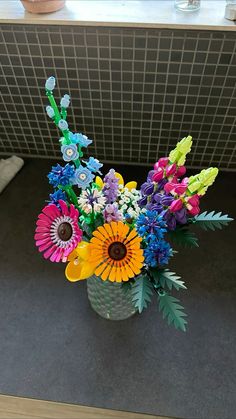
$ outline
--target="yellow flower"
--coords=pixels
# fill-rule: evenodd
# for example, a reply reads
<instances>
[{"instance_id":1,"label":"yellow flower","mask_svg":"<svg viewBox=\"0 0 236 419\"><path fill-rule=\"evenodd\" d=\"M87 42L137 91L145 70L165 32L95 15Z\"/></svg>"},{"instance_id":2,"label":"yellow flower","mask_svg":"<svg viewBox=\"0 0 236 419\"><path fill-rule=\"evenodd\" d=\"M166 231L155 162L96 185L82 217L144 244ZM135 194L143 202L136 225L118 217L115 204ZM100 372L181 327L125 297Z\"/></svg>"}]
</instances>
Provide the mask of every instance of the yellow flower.
<instances>
[{"instance_id":1,"label":"yellow flower","mask_svg":"<svg viewBox=\"0 0 236 419\"><path fill-rule=\"evenodd\" d=\"M120 222L112 222L99 227L93 232L93 236L90 242L90 255L88 258L88 263L93 263L96 267L94 271L95 275L100 276L104 281L108 279L113 282L118 282L127 281L140 273L142 268L144 259L143 255L143 251L140 247L141 238L137 234L136 229L130 230L127 225L119 221Z\"/></svg>"},{"instance_id":2,"label":"yellow flower","mask_svg":"<svg viewBox=\"0 0 236 419\"><path fill-rule=\"evenodd\" d=\"M94 274L95 266L92 262L88 262L88 258L90 257L90 253L91 251L89 242L81 241L78 245L68 257L69 262L66 267L65 274L68 280L72 282L76 282L77 281L86 279Z\"/></svg>"},{"instance_id":3,"label":"yellow flower","mask_svg":"<svg viewBox=\"0 0 236 419\"><path fill-rule=\"evenodd\" d=\"M129 190L138 188L137 187L137 182L135 181L131 181L127 183L124 186L124 180L121 174L117 172L115 172L115 176L117 177L119 181L119 185L122 185L124 189L124 187L128 188ZM98 176L96 176L95 183L100 187L98 188L102 189L104 185L102 178Z\"/></svg>"}]
</instances>

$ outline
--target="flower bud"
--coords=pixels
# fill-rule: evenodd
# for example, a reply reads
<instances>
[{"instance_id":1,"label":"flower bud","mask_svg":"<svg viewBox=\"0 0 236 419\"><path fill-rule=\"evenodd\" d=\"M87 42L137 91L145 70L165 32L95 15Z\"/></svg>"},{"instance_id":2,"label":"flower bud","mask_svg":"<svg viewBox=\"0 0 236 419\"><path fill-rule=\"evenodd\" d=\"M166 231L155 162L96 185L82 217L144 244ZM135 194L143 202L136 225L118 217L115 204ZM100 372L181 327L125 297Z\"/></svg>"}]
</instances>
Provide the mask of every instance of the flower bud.
<instances>
[{"instance_id":1,"label":"flower bud","mask_svg":"<svg viewBox=\"0 0 236 419\"><path fill-rule=\"evenodd\" d=\"M60 103L61 107L66 108L68 108L70 103L70 96L68 95L63 95L65 96L61 99Z\"/></svg>"},{"instance_id":2,"label":"flower bud","mask_svg":"<svg viewBox=\"0 0 236 419\"><path fill-rule=\"evenodd\" d=\"M156 170L160 167L164 167L168 164L169 160L168 157L162 157L164 158L160 158L154 165L154 169Z\"/></svg>"},{"instance_id":3,"label":"flower bud","mask_svg":"<svg viewBox=\"0 0 236 419\"><path fill-rule=\"evenodd\" d=\"M166 168L166 177L168 177L174 175L176 172L176 164L174 163L175 164L168 165Z\"/></svg>"},{"instance_id":4,"label":"flower bud","mask_svg":"<svg viewBox=\"0 0 236 419\"><path fill-rule=\"evenodd\" d=\"M61 119L58 123L58 127L63 131L68 129L68 124L65 120Z\"/></svg>"},{"instance_id":5,"label":"flower bud","mask_svg":"<svg viewBox=\"0 0 236 419\"><path fill-rule=\"evenodd\" d=\"M192 206L198 206L199 204L199 198L197 194L196 194L192 196L188 198L187 197L187 202Z\"/></svg>"},{"instance_id":6,"label":"flower bud","mask_svg":"<svg viewBox=\"0 0 236 419\"><path fill-rule=\"evenodd\" d=\"M173 182L169 182L164 185L164 189L166 193L172 193L170 192L174 191L176 184L173 183Z\"/></svg>"},{"instance_id":7,"label":"flower bud","mask_svg":"<svg viewBox=\"0 0 236 419\"><path fill-rule=\"evenodd\" d=\"M190 210L188 207L188 211L191 215L195 216L199 214L200 210L201 209L197 206L193 206Z\"/></svg>"},{"instance_id":8,"label":"flower bud","mask_svg":"<svg viewBox=\"0 0 236 419\"><path fill-rule=\"evenodd\" d=\"M179 185L175 186L174 191L176 194L181 195L185 193L187 189L187 185L185 184L177 184Z\"/></svg>"},{"instance_id":9,"label":"flower bud","mask_svg":"<svg viewBox=\"0 0 236 419\"><path fill-rule=\"evenodd\" d=\"M158 182L163 179L163 175L164 173L162 168L158 168L158 170L154 173L152 177L152 181L157 182Z\"/></svg>"},{"instance_id":10,"label":"flower bud","mask_svg":"<svg viewBox=\"0 0 236 419\"><path fill-rule=\"evenodd\" d=\"M47 90L52 91L55 87L56 82L55 77L52 76L50 77L46 80L45 87Z\"/></svg>"},{"instance_id":11,"label":"flower bud","mask_svg":"<svg viewBox=\"0 0 236 419\"><path fill-rule=\"evenodd\" d=\"M49 117L52 118L55 116L55 113L52 107L51 106L47 106L46 108L46 112Z\"/></svg>"},{"instance_id":12,"label":"flower bud","mask_svg":"<svg viewBox=\"0 0 236 419\"><path fill-rule=\"evenodd\" d=\"M182 200L180 199L176 199L178 200L174 200L171 204L169 208L169 209L171 212L175 212L181 209L183 205Z\"/></svg>"},{"instance_id":13,"label":"flower bud","mask_svg":"<svg viewBox=\"0 0 236 419\"><path fill-rule=\"evenodd\" d=\"M176 176L177 175L179 177L181 177L185 175L186 171L186 167L184 166L180 166L177 170Z\"/></svg>"}]
</instances>

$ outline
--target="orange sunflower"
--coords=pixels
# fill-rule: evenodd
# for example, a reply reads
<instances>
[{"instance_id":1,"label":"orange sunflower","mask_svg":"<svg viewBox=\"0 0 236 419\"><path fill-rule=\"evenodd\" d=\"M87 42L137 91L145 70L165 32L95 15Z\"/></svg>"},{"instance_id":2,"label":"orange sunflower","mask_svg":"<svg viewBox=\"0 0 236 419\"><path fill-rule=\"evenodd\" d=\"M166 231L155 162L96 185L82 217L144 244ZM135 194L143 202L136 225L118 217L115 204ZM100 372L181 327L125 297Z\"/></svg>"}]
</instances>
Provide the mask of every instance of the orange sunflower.
<instances>
[{"instance_id":1,"label":"orange sunflower","mask_svg":"<svg viewBox=\"0 0 236 419\"><path fill-rule=\"evenodd\" d=\"M118 282L127 281L140 273L142 268L144 259L143 254L143 250L139 247L142 240L138 235L135 229L131 230L127 225L120 221L116 222L107 223L99 227L93 232L93 236L90 242L90 255L87 261L95 265L94 275L100 276L104 281L108 279L113 282Z\"/></svg>"}]
</instances>

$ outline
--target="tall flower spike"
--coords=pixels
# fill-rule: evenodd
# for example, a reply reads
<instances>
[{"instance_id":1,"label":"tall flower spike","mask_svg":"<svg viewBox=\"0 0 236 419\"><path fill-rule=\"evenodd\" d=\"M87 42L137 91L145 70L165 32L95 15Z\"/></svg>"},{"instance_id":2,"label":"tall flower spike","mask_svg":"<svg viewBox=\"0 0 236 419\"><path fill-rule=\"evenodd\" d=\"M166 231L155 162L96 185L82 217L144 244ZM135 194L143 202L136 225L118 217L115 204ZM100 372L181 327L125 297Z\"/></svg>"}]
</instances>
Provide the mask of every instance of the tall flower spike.
<instances>
[{"instance_id":1,"label":"tall flower spike","mask_svg":"<svg viewBox=\"0 0 236 419\"><path fill-rule=\"evenodd\" d=\"M188 189L187 191L191 194L197 194L201 196L203 196L206 192L209 186L210 186L214 183L215 179L219 172L218 168L215 168L211 167L207 169L204 169L198 174L190 177L189 180L188 185Z\"/></svg>"},{"instance_id":2,"label":"tall flower spike","mask_svg":"<svg viewBox=\"0 0 236 419\"><path fill-rule=\"evenodd\" d=\"M179 142L178 142L174 150L171 151L169 155L169 161L172 163L176 163L177 166L183 166L186 160L186 156L191 150L192 142L192 138L193 137L189 136L184 138Z\"/></svg>"}]
</instances>

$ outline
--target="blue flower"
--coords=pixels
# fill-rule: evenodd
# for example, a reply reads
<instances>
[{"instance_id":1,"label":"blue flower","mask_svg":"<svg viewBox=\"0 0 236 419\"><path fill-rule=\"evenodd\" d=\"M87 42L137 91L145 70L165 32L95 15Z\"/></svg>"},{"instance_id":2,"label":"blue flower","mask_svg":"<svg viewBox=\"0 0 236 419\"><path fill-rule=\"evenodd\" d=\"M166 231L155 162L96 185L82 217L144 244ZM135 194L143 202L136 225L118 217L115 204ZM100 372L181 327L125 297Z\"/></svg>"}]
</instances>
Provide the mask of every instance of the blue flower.
<instances>
[{"instance_id":1,"label":"blue flower","mask_svg":"<svg viewBox=\"0 0 236 419\"><path fill-rule=\"evenodd\" d=\"M161 215L160 215L155 211L148 211L144 214L140 214L136 222L136 228L139 235L148 239L153 236L159 239L162 239L166 230L166 222Z\"/></svg>"},{"instance_id":2,"label":"blue flower","mask_svg":"<svg viewBox=\"0 0 236 419\"><path fill-rule=\"evenodd\" d=\"M69 161L76 160L79 156L79 155L76 144L72 144L68 145L62 145L61 148L61 152L63 153L63 157L64 161Z\"/></svg>"},{"instance_id":3,"label":"blue flower","mask_svg":"<svg viewBox=\"0 0 236 419\"><path fill-rule=\"evenodd\" d=\"M49 195L51 203L50 201L50 203L57 205L58 205L58 201L61 200L66 201L66 193L60 189L58 190L53 193Z\"/></svg>"},{"instance_id":4,"label":"blue flower","mask_svg":"<svg viewBox=\"0 0 236 419\"><path fill-rule=\"evenodd\" d=\"M54 187L58 187L60 185L65 186L70 184L73 180L75 174L75 170L73 166L67 164L63 167L58 164L55 166L53 166L51 171L48 175L49 183L53 185Z\"/></svg>"},{"instance_id":5,"label":"blue flower","mask_svg":"<svg viewBox=\"0 0 236 419\"><path fill-rule=\"evenodd\" d=\"M61 119L60 121L59 119L58 126L62 131L64 130L67 130L68 128L68 124L64 119Z\"/></svg>"},{"instance_id":6,"label":"blue flower","mask_svg":"<svg viewBox=\"0 0 236 419\"><path fill-rule=\"evenodd\" d=\"M87 146L91 144L92 142L92 140L88 139L88 137L80 133L74 133L70 132L70 141L71 139L72 143L79 144L81 148L82 147L87 148Z\"/></svg>"},{"instance_id":7,"label":"blue flower","mask_svg":"<svg viewBox=\"0 0 236 419\"><path fill-rule=\"evenodd\" d=\"M55 77L52 76L50 77L46 80L45 87L47 90L52 91L55 87L56 82Z\"/></svg>"},{"instance_id":8,"label":"blue flower","mask_svg":"<svg viewBox=\"0 0 236 419\"><path fill-rule=\"evenodd\" d=\"M75 176L73 184L77 184L77 186L83 189L86 189L90 184L95 176L86 168L81 165L75 172Z\"/></svg>"},{"instance_id":9,"label":"blue flower","mask_svg":"<svg viewBox=\"0 0 236 419\"><path fill-rule=\"evenodd\" d=\"M99 160L93 157L90 157L88 161L86 163L84 160L84 162L89 170L94 173L98 172L101 176L103 174L98 170L104 165L100 163Z\"/></svg>"},{"instance_id":10,"label":"blue flower","mask_svg":"<svg viewBox=\"0 0 236 419\"><path fill-rule=\"evenodd\" d=\"M169 243L162 239L160 240L156 239L156 237L153 237L149 239L147 246L144 250L145 263L151 267L156 267L159 265L163 265L168 264L169 259L172 255L173 253Z\"/></svg>"}]
</instances>

